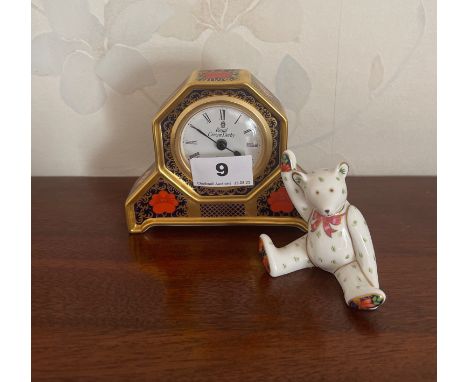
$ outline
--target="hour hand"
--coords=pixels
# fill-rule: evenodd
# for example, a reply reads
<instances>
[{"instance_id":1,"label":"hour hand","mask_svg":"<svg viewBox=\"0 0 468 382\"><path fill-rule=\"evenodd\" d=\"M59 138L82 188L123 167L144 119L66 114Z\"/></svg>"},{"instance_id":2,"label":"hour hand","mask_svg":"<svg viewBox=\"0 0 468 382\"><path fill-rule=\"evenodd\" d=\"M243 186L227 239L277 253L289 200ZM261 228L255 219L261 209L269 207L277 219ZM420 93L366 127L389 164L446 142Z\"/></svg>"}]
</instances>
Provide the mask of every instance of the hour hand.
<instances>
[{"instance_id":1,"label":"hour hand","mask_svg":"<svg viewBox=\"0 0 468 382\"><path fill-rule=\"evenodd\" d=\"M234 154L234 156L240 156L242 155L241 152L240 152L236 150L232 150L228 148L226 148Z\"/></svg>"}]
</instances>

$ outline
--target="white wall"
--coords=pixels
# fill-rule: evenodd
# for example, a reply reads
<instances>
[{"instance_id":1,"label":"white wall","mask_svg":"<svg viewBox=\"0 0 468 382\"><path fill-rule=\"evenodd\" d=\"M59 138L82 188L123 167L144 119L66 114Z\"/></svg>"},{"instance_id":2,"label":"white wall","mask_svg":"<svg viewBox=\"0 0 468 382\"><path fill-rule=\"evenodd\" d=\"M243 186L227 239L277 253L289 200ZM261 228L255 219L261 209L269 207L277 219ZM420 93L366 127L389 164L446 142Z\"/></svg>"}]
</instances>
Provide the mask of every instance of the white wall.
<instances>
[{"instance_id":1,"label":"white wall","mask_svg":"<svg viewBox=\"0 0 468 382\"><path fill-rule=\"evenodd\" d=\"M330 166L343 159L350 163L353 175L436 174L436 0L287 0L32 0L32 175L139 175L153 160L151 121L163 101L192 70L200 68L247 68L280 98L287 110L290 123L289 144L305 168Z\"/></svg>"}]
</instances>

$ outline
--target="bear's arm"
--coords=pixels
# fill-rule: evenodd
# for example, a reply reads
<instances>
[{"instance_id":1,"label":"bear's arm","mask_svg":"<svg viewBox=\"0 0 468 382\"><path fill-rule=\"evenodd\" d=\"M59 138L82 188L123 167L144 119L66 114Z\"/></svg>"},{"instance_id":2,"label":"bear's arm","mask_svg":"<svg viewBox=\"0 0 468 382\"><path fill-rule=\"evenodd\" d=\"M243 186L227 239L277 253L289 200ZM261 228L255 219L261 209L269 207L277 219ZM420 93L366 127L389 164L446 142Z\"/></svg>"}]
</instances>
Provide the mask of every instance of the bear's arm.
<instances>
[{"instance_id":1,"label":"bear's arm","mask_svg":"<svg viewBox=\"0 0 468 382\"><path fill-rule=\"evenodd\" d=\"M366 222L361 212L354 206L350 205L348 210L347 217L348 228L351 238L357 261L359 264L364 274L373 287L379 288L379 285L376 260L374 249L370 233Z\"/></svg>"},{"instance_id":2,"label":"bear's arm","mask_svg":"<svg viewBox=\"0 0 468 382\"><path fill-rule=\"evenodd\" d=\"M308 221L312 210L307 204L303 190L294 181L292 177L292 172L298 168L295 156L293 152L289 150L285 150L283 154L281 170L281 174L283 182L290 198L293 204L298 212L305 221Z\"/></svg>"}]
</instances>

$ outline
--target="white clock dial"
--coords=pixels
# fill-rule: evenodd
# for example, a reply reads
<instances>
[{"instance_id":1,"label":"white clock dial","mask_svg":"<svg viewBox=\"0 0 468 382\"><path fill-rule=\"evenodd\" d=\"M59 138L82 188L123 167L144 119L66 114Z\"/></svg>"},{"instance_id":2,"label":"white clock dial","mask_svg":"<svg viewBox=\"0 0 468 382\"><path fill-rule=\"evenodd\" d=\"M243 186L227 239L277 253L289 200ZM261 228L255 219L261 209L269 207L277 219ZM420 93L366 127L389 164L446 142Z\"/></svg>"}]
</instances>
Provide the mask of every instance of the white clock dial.
<instances>
[{"instance_id":1,"label":"white clock dial","mask_svg":"<svg viewBox=\"0 0 468 382\"><path fill-rule=\"evenodd\" d=\"M180 141L182 154L189 163L192 158L199 157L222 157L244 155L252 155L253 167L261 160L264 150L264 137L260 128L252 117L243 108L225 104L213 104L201 109L187 119L183 127Z\"/></svg>"}]
</instances>

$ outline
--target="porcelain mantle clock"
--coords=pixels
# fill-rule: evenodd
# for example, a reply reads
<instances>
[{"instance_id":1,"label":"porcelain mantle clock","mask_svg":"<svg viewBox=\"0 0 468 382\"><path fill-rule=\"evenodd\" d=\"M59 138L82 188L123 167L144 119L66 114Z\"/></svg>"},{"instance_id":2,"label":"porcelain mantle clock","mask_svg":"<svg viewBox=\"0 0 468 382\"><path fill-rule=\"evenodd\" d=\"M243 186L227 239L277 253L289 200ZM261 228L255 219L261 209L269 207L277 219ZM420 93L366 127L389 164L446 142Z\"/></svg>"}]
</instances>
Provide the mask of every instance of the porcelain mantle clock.
<instances>
[{"instance_id":1,"label":"porcelain mantle clock","mask_svg":"<svg viewBox=\"0 0 468 382\"><path fill-rule=\"evenodd\" d=\"M241 224L274 225L291 225L306 230L306 224L295 209L282 182L280 174L282 152L287 148L287 121L284 110L277 99L249 72L244 70L203 70L194 72L165 103L153 121L153 136L155 151L155 163L135 182L125 203L126 217L129 231L133 233L142 232L153 226L164 225L237 225ZM196 158L226 158L247 156L253 182L237 182L228 186L213 186L209 183L194 182L192 161ZM226 163L220 163L215 166L219 176L227 175L228 169Z\"/></svg>"}]
</instances>

